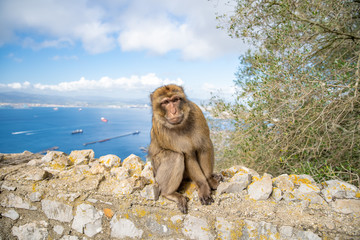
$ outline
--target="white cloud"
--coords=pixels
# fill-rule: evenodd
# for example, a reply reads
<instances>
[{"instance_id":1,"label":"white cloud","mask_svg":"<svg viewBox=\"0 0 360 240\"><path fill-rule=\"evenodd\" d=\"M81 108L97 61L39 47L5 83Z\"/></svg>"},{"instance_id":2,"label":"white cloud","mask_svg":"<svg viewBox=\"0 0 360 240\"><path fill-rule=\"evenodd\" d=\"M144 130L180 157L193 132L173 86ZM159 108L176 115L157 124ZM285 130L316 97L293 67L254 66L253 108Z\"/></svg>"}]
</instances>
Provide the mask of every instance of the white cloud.
<instances>
[{"instance_id":1,"label":"white cloud","mask_svg":"<svg viewBox=\"0 0 360 240\"><path fill-rule=\"evenodd\" d=\"M56 55L51 58L51 59L55 61L64 60L77 60L79 59L78 56L74 55L68 56L66 55L62 56Z\"/></svg>"},{"instance_id":2,"label":"white cloud","mask_svg":"<svg viewBox=\"0 0 360 240\"><path fill-rule=\"evenodd\" d=\"M16 56L15 55L14 53L10 53L9 55L8 53L8 58L9 58L16 62L20 63L24 60L23 59Z\"/></svg>"},{"instance_id":3,"label":"white cloud","mask_svg":"<svg viewBox=\"0 0 360 240\"><path fill-rule=\"evenodd\" d=\"M156 0L144 1L140 0L104 1L82 0L73 1L69 0L36 0L32 1L22 0L1 0L0 5L0 45L16 41L24 46L37 50L50 47L70 47L80 42L85 50L93 55L115 49L118 45L125 51L143 50L158 54L165 54L171 51L179 51L184 59L206 59L216 57L226 53L239 52L244 45L238 40L230 39L225 31L216 29L217 22L215 18L215 12L224 11L226 1L190 0Z\"/></svg>"},{"instance_id":4,"label":"white cloud","mask_svg":"<svg viewBox=\"0 0 360 240\"><path fill-rule=\"evenodd\" d=\"M162 79L158 77L153 73L148 74L143 76L137 76L125 77L114 79L107 77L103 77L98 80L88 80L83 77L77 81L67 82L63 82L56 84L40 84L42 83L31 84L28 82L20 83L18 82L6 84L0 84L0 88L9 88L18 90L30 88L37 90L48 91L46 90L61 92L94 91L114 91L118 90L127 91L135 91L142 90L151 91L155 88L162 85L173 83L180 85L182 85L185 83L179 78L174 80L168 79Z\"/></svg>"}]
</instances>

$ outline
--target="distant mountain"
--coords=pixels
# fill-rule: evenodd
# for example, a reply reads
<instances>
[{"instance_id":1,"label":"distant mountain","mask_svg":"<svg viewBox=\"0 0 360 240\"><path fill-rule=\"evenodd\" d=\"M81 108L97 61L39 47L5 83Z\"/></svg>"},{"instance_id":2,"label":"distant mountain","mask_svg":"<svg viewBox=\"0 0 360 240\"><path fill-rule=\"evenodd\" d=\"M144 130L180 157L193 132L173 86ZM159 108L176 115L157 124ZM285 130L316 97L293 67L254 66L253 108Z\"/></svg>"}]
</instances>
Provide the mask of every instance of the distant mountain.
<instances>
[{"instance_id":1,"label":"distant mountain","mask_svg":"<svg viewBox=\"0 0 360 240\"><path fill-rule=\"evenodd\" d=\"M117 97L107 96L70 96L52 95L40 94L28 93L12 91L13 92L0 92L0 103L21 103L44 104L74 105L82 106L91 105L99 106L114 105L127 105L131 104L134 105L145 104L149 104L150 100L145 98L141 99L121 99Z\"/></svg>"}]
</instances>

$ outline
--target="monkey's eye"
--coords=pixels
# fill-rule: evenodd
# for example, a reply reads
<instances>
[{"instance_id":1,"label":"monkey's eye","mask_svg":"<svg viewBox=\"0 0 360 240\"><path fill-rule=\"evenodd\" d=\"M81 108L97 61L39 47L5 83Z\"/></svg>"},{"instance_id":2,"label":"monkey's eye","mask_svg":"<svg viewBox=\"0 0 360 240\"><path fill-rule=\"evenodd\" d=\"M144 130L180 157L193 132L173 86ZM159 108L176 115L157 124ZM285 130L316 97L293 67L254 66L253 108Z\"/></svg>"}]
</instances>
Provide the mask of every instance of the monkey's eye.
<instances>
[{"instance_id":1,"label":"monkey's eye","mask_svg":"<svg viewBox=\"0 0 360 240\"><path fill-rule=\"evenodd\" d=\"M177 102L181 100L179 97L177 97L173 99L173 102Z\"/></svg>"},{"instance_id":2,"label":"monkey's eye","mask_svg":"<svg viewBox=\"0 0 360 240\"><path fill-rule=\"evenodd\" d=\"M169 100L163 100L165 101L161 102L162 105L166 105L169 104Z\"/></svg>"}]
</instances>

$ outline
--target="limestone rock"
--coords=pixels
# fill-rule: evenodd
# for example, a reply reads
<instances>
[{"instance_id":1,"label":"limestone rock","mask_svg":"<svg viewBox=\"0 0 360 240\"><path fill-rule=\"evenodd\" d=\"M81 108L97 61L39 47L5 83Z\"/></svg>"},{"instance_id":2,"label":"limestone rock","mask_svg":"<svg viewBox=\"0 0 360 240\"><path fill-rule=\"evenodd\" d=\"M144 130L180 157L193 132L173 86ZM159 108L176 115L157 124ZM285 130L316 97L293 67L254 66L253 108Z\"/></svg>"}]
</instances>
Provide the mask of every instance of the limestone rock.
<instances>
[{"instance_id":1,"label":"limestone rock","mask_svg":"<svg viewBox=\"0 0 360 240\"><path fill-rule=\"evenodd\" d=\"M55 163L64 164L70 164L68 157L64 152L58 151L50 151L41 159L43 163L48 163L52 161Z\"/></svg>"},{"instance_id":2,"label":"limestone rock","mask_svg":"<svg viewBox=\"0 0 360 240\"><path fill-rule=\"evenodd\" d=\"M19 215L15 210L12 209L8 210L8 211L1 214L2 216L7 217L13 220L17 220L20 216Z\"/></svg>"},{"instance_id":3,"label":"limestone rock","mask_svg":"<svg viewBox=\"0 0 360 240\"><path fill-rule=\"evenodd\" d=\"M37 167L35 168L31 168L27 173L25 179L28 180L35 181L39 181L47 178L51 176L51 174L49 172Z\"/></svg>"},{"instance_id":4,"label":"limestone rock","mask_svg":"<svg viewBox=\"0 0 360 240\"><path fill-rule=\"evenodd\" d=\"M263 235L267 239L277 239L276 237L278 234L277 227L269 223L263 221L259 222L255 222L250 220L244 220L245 224L243 228L243 234L240 239L260 239Z\"/></svg>"},{"instance_id":5,"label":"limestone rock","mask_svg":"<svg viewBox=\"0 0 360 240\"><path fill-rule=\"evenodd\" d=\"M117 184L112 191L112 193L117 194L124 195L128 195L132 193L133 193L135 186L135 180L132 178L129 178L122 180L118 183Z\"/></svg>"},{"instance_id":6,"label":"limestone rock","mask_svg":"<svg viewBox=\"0 0 360 240\"><path fill-rule=\"evenodd\" d=\"M146 228L152 232L154 234L161 236L166 236L171 234L172 232L167 226L159 223L158 222L154 217L150 216L151 217L147 217L145 223Z\"/></svg>"},{"instance_id":7,"label":"limestone rock","mask_svg":"<svg viewBox=\"0 0 360 240\"><path fill-rule=\"evenodd\" d=\"M322 204L326 204L326 202L319 194L315 192L301 193L298 191L294 191L294 192L293 196L297 199L308 202L309 203Z\"/></svg>"},{"instance_id":8,"label":"limestone rock","mask_svg":"<svg viewBox=\"0 0 360 240\"><path fill-rule=\"evenodd\" d=\"M120 166L121 163L121 159L117 156L112 154L107 154L109 155L102 156L99 158L99 162L103 164L104 166L109 168L117 166Z\"/></svg>"},{"instance_id":9,"label":"limestone rock","mask_svg":"<svg viewBox=\"0 0 360 240\"><path fill-rule=\"evenodd\" d=\"M184 227L182 230L183 234L189 238L192 239L208 240L215 239L215 237L211 234L210 229L210 227L205 219L196 217L189 215L187 215L184 221Z\"/></svg>"},{"instance_id":10,"label":"limestone rock","mask_svg":"<svg viewBox=\"0 0 360 240\"><path fill-rule=\"evenodd\" d=\"M279 188L275 187L274 187L272 192L272 196L276 202L279 202L283 197L282 192Z\"/></svg>"},{"instance_id":11,"label":"limestone rock","mask_svg":"<svg viewBox=\"0 0 360 240\"><path fill-rule=\"evenodd\" d=\"M225 193L238 193L245 189L248 185L248 182L221 182L218 187L217 190L217 195L219 195Z\"/></svg>"},{"instance_id":12,"label":"limestone rock","mask_svg":"<svg viewBox=\"0 0 360 240\"><path fill-rule=\"evenodd\" d=\"M148 200L154 200L154 201L158 200L160 192L159 193L159 189L156 185L152 184L153 185L148 185L144 187L144 188L140 193L140 195L144 198Z\"/></svg>"},{"instance_id":13,"label":"limestone rock","mask_svg":"<svg viewBox=\"0 0 360 240\"><path fill-rule=\"evenodd\" d=\"M144 166L144 164L140 157L137 156L133 154L130 155L130 156L125 159L124 160L122 164L123 167L129 171L130 176L140 176L141 173Z\"/></svg>"},{"instance_id":14,"label":"limestone rock","mask_svg":"<svg viewBox=\"0 0 360 240\"><path fill-rule=\"evenodd\" d=\"M48 218L51 219L57 220L63 222L69 222L73 219L72 208L71 206L64 204L60 202L45 199L41 201L43 211Z\"/></svg>"},{"instance_id":15,"label":"limestone rock","mask_svg":"<svg viewBox=\"0 0 360 240\"><path fill-rule=\"evenodd\" d=\"M95 154L93 150L91 149L87 149L89 150L75 150L70 153L69 157L70 161L76 165L81 164L88 164L89 162L90 161L94 159Z\"/></svg>"},{"instance_id":16,"label":"limestone rock","mask_svg":"<svg viewBox=\"0 0 360 240\"><path fill-rule=\"evenodd\" d=\"M356 214L360 214L360 200L354 199L336 199L335 202L332 203L332 208L333 206L334 211L345 214L355 213Z\"/></svg>"},{"instance_id":17,"label":"limestone rock","mask_svg":"<svg viewBox=\"0 0 360 240\"><path fill-rule=\"evenodd\" d=\"M153 173L153 168L151 162L152 161L147 161L145 165L140 175L140 176L145 178L146 180L146 184L153 184L155 183L155 179Z\"/></svg>"},{"instance_id":18,"label":"limestone rock","mask_svg":"<svg viewBox=\"0 0 360 240\"><path fill-rule=\"evenodd\" d=\"M15 191L16 189L17 188L13 186L12 187L10 183L5 181L1 186L1 188L2 190Z\"/></svg>"},{"instance_id":19,"label":"limestone rock","mask_svg":"<svg viewBox=\"0 0 360 240\"><path fill-rule=\"evenodd\" d=\"M62 235L64 231L64 227L63 227L60 225L55 225L53 229L55 233L56 232L58 235Z\"/></svg>"},{"instance_id":20,"label":"limestone rock","mask_svg":"<svg viewBox=\"0 0 360 240\"><path fill-rule=\"evenodd\" d=\"M233 239L234 235L234 228L235 228L234 224L226 220L222 217L216 217L215 227L218 233L218 237L223 240L228 240Z\"/></svg>"},{"instance_id":21,"label":"limestone rock","mask_svg":"<svg viewBox=\"0 0 360 240\"><path fill-rule=\"evenodd\" d=\"M110 172L111 174L112 175L116 177L116 179L120 181L126 179L130 177L129 170L123 167L113 167Z\"/></svg>"},{"instance_id":22,"label":"limestone rock","mask_svg":"<svg viewBox=\"0 0 360 240\"><path fill-rule=\"evenodd\" d=\"M73 221L72 228L81 233L83 233L89 237L93 237L94 236L102 230L102 224L101 219L103 214L101 211L97 211L92 205L88 204L82 204L77 207L76 214Z\"/></svg>"},{"instance_id":23,"label":"limestone rock","mask_svg":"<svg viewBox=\"0 0 360 240\"><path fill-rule=\"evenodd\" d=\"M59 240L78 240L80 239L76 236L64 235L66 236L64 236Z\"/></svg>"},{"instance_id":24,"label":"limestone rock","mask_svg":"<svg viewBox=\"0 0 360 240\"><path fill-rule=\"evenodd\" d=\"M259 175L255 170L251 169L248 168L243 166L237 165L232 167L231 167L225 170L222 170L221 173L224 177L230 178L234 176L237 172L251 174L253 176L259 177Z\"/></svg>"},{"instance_id":25,"label":"limestone rock","mask_svg":"<svg viewBox=\"0 0 360 240\"><path fill-rule=\"evenodd\" d=\"M95 175L100 174L104 174L105 170L105 167L99 163L95 163L89 170L90 173Z\"/></svg>"},{"instance_id":26,"label":"limestone rock","mask_svg":"<svg viewBox=\"0 0 360 240\"><path fill-rule=\"evenodd\" d=\"M140 239L141 238L143 234L143 230L137 228L133 222L127 219L122 218L118 218L116 214L114 216L110 222L111 232L111 237L118 238L125 238L127 237L132 238L136 238Z\"/></svg>"},{"instance_id":27,"label":"limestone rock","mask_svg":"<svg viewBox=\"0 0 360 240\"><path fill-rule=\"evenodd\" d=\"M273 179L274 185L275 186L283 192L286 191L290 192L293 191L294 187L294 184L290 177L286 174L283 174Z\"/></svg>"},{"instance_id":28,"label":"limestone rock","mask_svg":"<svg viewBox=\"0 0 360 240\"><path fill-rule=\"evenodd\" d=\"M29 193L29 197L30 201L34 202L38 202L41 201L42 194L39 192L34 192L30 194Z\"/></svg>"},{"instance_id":29,"label":"limestone rock","mask_svg":"<svg viewBox=\"0 0 360 240\"><path fill-rule=\"evenodd\" d=\"M12 234L15 236L20 240L33 240L35 239L40 240L44 240L48 239L48 233L46 224L42 223L38 224L35 222L31 222L33 223L28 223L19 227L15 226L12 229Z\"/></svg>"},{"instance_id":30,"label":"limestone rock","mask_svg":"<svg viewBox=\"0 0 360 240\"><path fill-rule=\"evenodd\" d=\"M330 180L323 183L324 188L321 192L324 196L324 197L327 202L331 202L334 199L344 199L342 198L349 199L356 199L356 194L359 194L359 189L353 185L352 185L348 183L337 180Z\"/></svg>"},{"instance_id":31,"label":"limestone rock","mask_svg":"<svg viewBox=\"0 0 360 240\"><path fill-rule=\"evenodd\" d=\"M19 196L16 195L12 193L9 193L3 200L0 204L4 207L12 208L10 207L26 209L30 210L34 210L38 209L34 206L33 206L28 202L24 200Z\"/></svg>"},{"instance_id":32,"label":"limestone rock","mask_svg":"<svg viewBox=\"0 0 360 240\"><path fill-rule=\"evenodd\" d=\"M250 197L251 198L257 200L264 200L268 199L272 191L272 182L271 175L265 173L263 177L259 180L252 183L248 186L248 193Z\"/></svg>"}]
</instances>

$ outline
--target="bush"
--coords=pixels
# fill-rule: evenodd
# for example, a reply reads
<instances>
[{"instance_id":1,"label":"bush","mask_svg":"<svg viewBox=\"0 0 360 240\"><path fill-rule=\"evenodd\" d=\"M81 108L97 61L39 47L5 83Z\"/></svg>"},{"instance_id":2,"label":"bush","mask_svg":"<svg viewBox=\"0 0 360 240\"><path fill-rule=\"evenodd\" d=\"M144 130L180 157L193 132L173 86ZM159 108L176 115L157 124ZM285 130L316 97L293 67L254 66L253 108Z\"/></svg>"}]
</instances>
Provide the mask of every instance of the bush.
<instances>
[{"instance_id":1,"label":"bush","mask_svg":"<svg viewBox=\"0 0 360 240\"><path fill-rule=\"evenodd\" d=\"M218 154L219 158L231 164L244 164L259 171L266 171L276 175L286 172L310 174L320 181L332 178L340 178L354 184L360 184L360 95L359 91L360 71L360 1L330 0L297 1L279 0L252 0L244 1L238 0L234 16L220 16L228 22L224 25L233 36L246 39L254 45L254 50L240 57L240 66L235 83L239 90L232 104L214 96L210 104L213 115L218 116L225 112L233 121L233 129L229 131L221 130L221 135L216 134L215 144L219 141L224 146Z\"/></svg>"}]
</instances>

